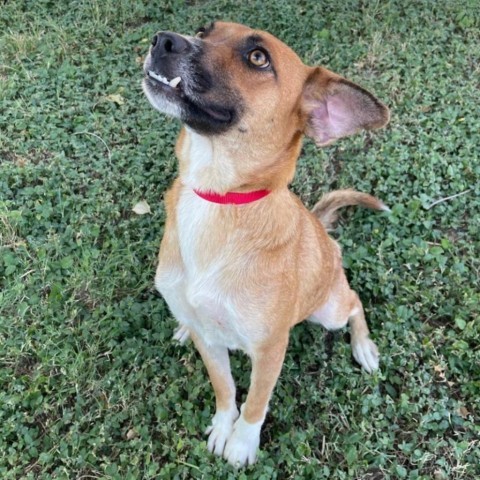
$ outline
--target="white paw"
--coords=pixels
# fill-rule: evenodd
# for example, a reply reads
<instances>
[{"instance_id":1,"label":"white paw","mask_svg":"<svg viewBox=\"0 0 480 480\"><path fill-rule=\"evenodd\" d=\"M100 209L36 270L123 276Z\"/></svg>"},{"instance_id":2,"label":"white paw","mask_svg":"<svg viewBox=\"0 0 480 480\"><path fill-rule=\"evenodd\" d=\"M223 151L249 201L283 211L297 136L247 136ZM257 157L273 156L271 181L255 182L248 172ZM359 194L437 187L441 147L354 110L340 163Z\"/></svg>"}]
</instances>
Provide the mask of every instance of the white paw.
<instances>
[{"instance_id":1,"label":"white paw","mask_svg":"<svg viewBox=\"0 0 480 480\"><path fill-rule=\"evenodd\" d=\"M208 450L216 455L222 455L224 451L225 445L232 432L235 419L237 418L239 414L237 409L235 406L233 409L225 411L217 411L212 419L212 423L207 429L205 433L209 436L207 444Z\"/></svg>"},{"instance_id":2,"label":"white paw","mask_svg":"<svg viewBox=\"0 0 480 480\"><path fill-rule=\"evenodd\" d=\"M188 328L182 325L180 325L176 330L174 334L173 339L177 341L183 346L190 337L190 334Z\"/></svg>"},{"instance_id":3,"label":"white paw","mask_svg":"<svg viewBox=\"0 0 480 480\"><path fill-rule=\"evenodd\" d=\"M360 340L352 340L352 347L353 355L355 359L368 373L371 373L379 368L379 354L378 349L374 342L367 337Z\"/></svg>"},{"instance_id":4,"label":"white paw","mask_svg":"<svg viewBox=\"0 0 480 480\"><path fill-rule=\"evenodd\" d=\"M256 456L260 441L260 431L263 421L252 424L245 421L242 414L235 423L233 427L233 432L227 442L223 456L228 462L237 468L241 467L247 464L251 465L256 461Z\"/></svg>"}]
</instances>

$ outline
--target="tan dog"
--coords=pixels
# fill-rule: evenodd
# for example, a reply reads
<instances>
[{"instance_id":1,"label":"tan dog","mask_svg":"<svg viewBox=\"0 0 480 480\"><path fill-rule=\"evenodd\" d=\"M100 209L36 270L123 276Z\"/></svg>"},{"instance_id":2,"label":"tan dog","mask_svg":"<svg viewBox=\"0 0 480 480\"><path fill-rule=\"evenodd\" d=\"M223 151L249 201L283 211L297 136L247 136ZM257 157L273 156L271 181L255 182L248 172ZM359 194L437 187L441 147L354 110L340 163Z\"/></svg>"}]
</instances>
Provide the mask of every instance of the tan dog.
<instances>
[{"instance_id":1,"label":"tan dog","mask_svg":"<svg viewBox=\"0 0 480 480\"><path fill-rule=\"evenodd\" d=\"M349 320L352 330L352 345L354 358L369 372L379 367L376 345L371 341L359 297L349 287L342 266L340 248L325 232L337 209L346 205L360 204L375 209L388 210L381 202L368 195L348 190L334 192L322 198L311 214L287 188L293 177L304 134L312 136L320 146L362 129L380 128L388 122L388 109L366 90L323 68L305 66L291 49L270 34L231 23L215 22L192 37L164 31L155 35L144 66L144 91L151 104L162 112L182 120L184 124L176 145L180 173L166 197L167 220L154 284L164 297L180 325L175 337L182 342L191 336L204 361L216 394L216 411L208 431L208 449L237 466L254 463L268 403L281 369L292 327L307 318L329 329L342 328ZM251 385L240 415L235 401L235 387L229 364L229 349L241 349L252 358Z\"/></svg>"}]
</instances>

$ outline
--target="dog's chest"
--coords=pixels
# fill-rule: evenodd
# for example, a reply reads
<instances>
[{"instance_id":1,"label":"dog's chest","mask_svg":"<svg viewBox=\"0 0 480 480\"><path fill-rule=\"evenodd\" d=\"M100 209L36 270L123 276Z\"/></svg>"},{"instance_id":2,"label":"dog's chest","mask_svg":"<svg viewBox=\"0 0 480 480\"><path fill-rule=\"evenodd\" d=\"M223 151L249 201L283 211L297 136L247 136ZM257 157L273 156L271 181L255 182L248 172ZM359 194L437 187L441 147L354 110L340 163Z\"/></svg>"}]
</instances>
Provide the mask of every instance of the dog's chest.
<instances>
[{"instance_id":1,"label":"dog's chest","mask_svg":"<svg viewBox=\"0 0 480 480\"><path fill-rule=\"evenodd\" d=\"M185 299L195 314L195 319L178 319L199 334L207 344L220 344L231 349L241 349L248 352L253 339L249 323L245 318L248 308L242 300L244 294L241 290L241 282L236 289L226 280L226 272L232 269L232 264L239 262L239 254L233 240L219 220L217 209L226 207L216 205L202 199L193 192L183 192L178 205L177 216L177 225L184 275L182 286Z\"/></svg>"},{"instance_id":2,"label":"dog's chest","mask_svg":"<svg viewBox=\"0 0 480 480\"><path fill-rule=\"evenodd\" d=\"M215 234L213 222L214 218L214 210L215 206L203 200L192 191L184 191L180 197L177 209L177 224L180 250L185 270L189 275L205 275L201 268L202 260L204 255L208 255L208 242L206 236L207 232L211 231L212 239Z\"/></svg>"}]
</instances>

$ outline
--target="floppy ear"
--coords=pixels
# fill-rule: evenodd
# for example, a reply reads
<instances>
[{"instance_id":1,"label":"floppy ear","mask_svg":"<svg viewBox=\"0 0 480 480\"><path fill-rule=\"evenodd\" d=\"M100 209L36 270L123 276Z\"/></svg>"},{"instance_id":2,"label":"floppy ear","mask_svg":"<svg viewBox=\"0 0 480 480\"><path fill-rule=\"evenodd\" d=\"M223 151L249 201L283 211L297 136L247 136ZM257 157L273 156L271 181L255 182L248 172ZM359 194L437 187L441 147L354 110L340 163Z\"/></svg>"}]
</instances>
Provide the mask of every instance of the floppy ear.
<instances>
[{"instance_id":1,"label":"floppy ear","mask_svg":"<svg viewBox=\"0 0 480 480\"><path fill-rule=\"evenodd\" d=\"M303 108L307 117L305 130L305 134L312 137L319 146L326 145L339 138L353 134L362 129L370 130L384 126L389 121L389 110L370 93L359 86L321 67L315 67L305 83L303 95Z\"/></svg>"}]
</instances>

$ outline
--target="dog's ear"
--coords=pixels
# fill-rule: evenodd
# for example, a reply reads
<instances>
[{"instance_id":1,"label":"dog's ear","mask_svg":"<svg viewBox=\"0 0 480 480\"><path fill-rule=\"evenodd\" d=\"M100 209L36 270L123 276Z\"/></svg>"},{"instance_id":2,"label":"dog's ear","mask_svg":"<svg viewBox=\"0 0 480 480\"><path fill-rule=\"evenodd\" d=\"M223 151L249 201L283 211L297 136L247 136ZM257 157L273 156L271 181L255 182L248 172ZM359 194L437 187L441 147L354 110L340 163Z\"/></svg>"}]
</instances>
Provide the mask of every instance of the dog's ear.
<instances>
[{"instance_id":1,"label":"dog's ear","mask_svg":"<svg viewBox=\"0 0 480 480\"><path fill-rule=\"evenodd\" d=\"M319 146L326 145L339 138L353 134L362 129L370 130L384 126L389 120L389 109L370 93L359 86L321 67L315 67L305 83L303 95L303 110L306 116L305 134L312 137Z\"/></svg>"}]
</instances>

